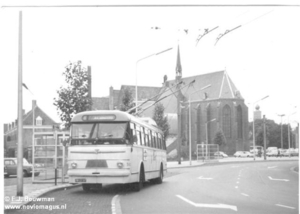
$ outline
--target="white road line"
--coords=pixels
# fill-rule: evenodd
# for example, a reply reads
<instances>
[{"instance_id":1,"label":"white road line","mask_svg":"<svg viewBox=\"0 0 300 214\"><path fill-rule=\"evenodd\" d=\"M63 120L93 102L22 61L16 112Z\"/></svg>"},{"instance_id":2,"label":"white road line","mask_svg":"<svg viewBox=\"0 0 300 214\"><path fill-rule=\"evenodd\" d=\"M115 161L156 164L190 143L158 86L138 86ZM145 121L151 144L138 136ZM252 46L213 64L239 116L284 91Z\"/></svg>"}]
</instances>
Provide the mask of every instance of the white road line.
<instances>
[{"instance_id":1,"label":"white road line","mask_svg":"<svg viewBox=\"0 0 300 214\"><path fill-rule=\"evenodd\" d=\"M286 206L287 205L276 204L276 206L278 206L291 209L296 209L294 207Z\"/></svg>"},{"instance_id":2,"label":"white road line","mask_svg":"<svg viewBox=\"0 0 300 214\"><path fill-rule=\"evenodd\" d=\"M272 167L268 167L268 169L276 168L278 166L270 166Z\"/></svg>"},{"instance_id":3,"label":"white road line","mask_svg":"<svg viewBox=\"0 0 300 214\"><path fill-rule=\"evenodd\" d=\"M204 180L202 179L207 180L212 180L214 178L204 178L203 176L199 176L201 177L198 177L198 179L201 179Z\"/></svg>"},{"instance_id":4,"label":"white road line","mask_svg":"<svg viewBox=\"0 0 300 214\"><path fill-rule=\"evenodd\" d=\"M249 197L249 195L244 193L240 193L243 195L247 197Z\"/></svg>"},{"instance_id":5,"label":"white road line","mask_svg":"<svg viewBox=\"0 0 300 214\"><path fill-rule=\"evenodd\" d=\"M120 200L119 195L115 195L112 200L111 204L112 214L122 214L120 203Z\"/></svg>"},{"instance_id":6,"label":"white road line","mask_svg":"<svg viewBox=\"0 0 300 214\"><path fill-rule=\"evenodd\" d=\"M238 187L239 186L235 186L236 190Z\"/></svg>"},{"instance_id":7,"label":"white road line","mask_svg":"<svg viewBox=\"0 0 300 214\"><path fill-rule=\"evenodd\" d=\"M290 180L286 179L276 179L269 176L269 179L272 180L279 181L283 181L288 182Z\"/></svg>"},{"instance_id":8,"label":"white road line","mask_svg":"<svg viewBox=\"0 0 300 214\"><path fill-rule=\"evenodd\" d=\"M233 210L237 211L237 207L232 205L220 204L207 204L195 203L187 199L182 196L178 195L176 195L177 197L190 204L196 207L214 208L232 209Z\"/></svg>"}]
</instances>

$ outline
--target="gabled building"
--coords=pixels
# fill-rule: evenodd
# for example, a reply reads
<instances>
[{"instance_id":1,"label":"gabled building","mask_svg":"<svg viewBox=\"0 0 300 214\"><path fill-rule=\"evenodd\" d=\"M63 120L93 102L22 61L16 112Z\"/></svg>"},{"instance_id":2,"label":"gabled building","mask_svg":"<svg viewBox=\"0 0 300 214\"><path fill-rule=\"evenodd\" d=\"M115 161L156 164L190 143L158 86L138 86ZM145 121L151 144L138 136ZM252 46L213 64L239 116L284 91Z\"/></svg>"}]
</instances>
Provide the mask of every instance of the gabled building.
<instances>
[{"instance_id":1,"label":"gabled building","mask_svg":"<svg viewBox=\"0 0 300 214\"><path fill-rule=\"evenodd\" d=\"M183 146L187 146L189 141L189 101L191 104L191 139L193 151L196 151L196 144L204 143L213 144L217 132L222 132L226 139L225 145L221 146L219 149L229 154L233 154L236 150L249 150L248 139L248 107L244 104L244 99L228 75L226 71L219 71L190 77L182 78L181 91L183 98L183 102L181 103L182 127L182 140ZM167 97L159 102L164 105L166 114L175 115L177 114L177 93L173 93L177 89L168 90L176 85L176 80L169 80L171 81L166 81L160 92L162 94L157 99L161 97ZM154 108L150 108L142 113L146 116L151 116ZM172 133L178 133L177 126L177 122L173 122ZM177 148L174 144L172 148L176 149Z\"/></svg>"},{"instance_id":2,"label":"gabled building","mask_svg":"<svg viewBox=\"0 0 300 214\"><path fill-rule=\"evenodd\" d=\"M30 161L31 161L32 155L33 131L33 127L35 135L38 133L53 132L53 127L59 125L40 108L34 99L32 102L32 110L25 114L25 111L23 111L23 144L24 152L23 157ZM17 157L17 149L18 135L17 131L18 125L18 121L16 120L9 124L4 124L4 149L6 157Z\"/></svg>"}]
</instances>

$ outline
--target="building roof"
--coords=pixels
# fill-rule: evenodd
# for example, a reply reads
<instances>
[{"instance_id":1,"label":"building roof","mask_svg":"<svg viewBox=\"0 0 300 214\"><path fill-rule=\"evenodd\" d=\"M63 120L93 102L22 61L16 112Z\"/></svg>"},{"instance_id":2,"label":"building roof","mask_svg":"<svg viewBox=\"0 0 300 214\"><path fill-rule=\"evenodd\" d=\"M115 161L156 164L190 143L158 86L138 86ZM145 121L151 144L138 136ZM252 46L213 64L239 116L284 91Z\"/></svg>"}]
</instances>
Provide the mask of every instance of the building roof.
<instances>
[{"instance_id":1,"label":"building roof","mask_svg":"<svg viewBox=\"0 0 300 214\"><path fill-rule=\"evenodd\" d=\"M226 71L217 71L219 72L214 72L190 77L182 78L181 88L184 87L181 91L186 100L190 99L192 101L201 100L205 99L243 99L240 93L228 75ZM164 106L165 108L165 113L177 113L177 94L170 95L176 91L176 80L169 80L166 85L170 87L163 87L160 93L162 93L158 99L168 96L160 101ZM145 111L143 114L148 116L152 114L153 107ZM210 87L200 91L199 90L207 86L210 85ZM190 84L190 83L195 80L194 84ZM168 89L171 88L171 90Z\"/></svg>"}]
</instances>

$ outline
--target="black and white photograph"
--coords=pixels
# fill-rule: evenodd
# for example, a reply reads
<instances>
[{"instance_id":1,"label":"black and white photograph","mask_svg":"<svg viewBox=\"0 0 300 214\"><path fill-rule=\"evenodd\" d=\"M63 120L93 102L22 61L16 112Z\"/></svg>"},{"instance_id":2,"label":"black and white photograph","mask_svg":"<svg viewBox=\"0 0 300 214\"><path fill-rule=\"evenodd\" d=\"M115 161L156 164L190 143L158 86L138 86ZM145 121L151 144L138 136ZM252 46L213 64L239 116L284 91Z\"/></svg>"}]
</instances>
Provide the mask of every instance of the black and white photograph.
<instances>
[{"instance_id":1,"label":"black and white photograph","mask_svg":"<svg viewBox=\"0 0 300 214\"><path fill-rule=\"evenodd\" d=\"M299 214L299 103L300 3L294 0L256 1L118 1L95 0L53 1L2 1L0 12L0 38L2 113L2 157L0 162L4 169L1 179L3 205L2 212L9 214L43 213L72 214L80 213L123 214L181 214L196 213L219 214Z\"/></svg>"}]
</instances>

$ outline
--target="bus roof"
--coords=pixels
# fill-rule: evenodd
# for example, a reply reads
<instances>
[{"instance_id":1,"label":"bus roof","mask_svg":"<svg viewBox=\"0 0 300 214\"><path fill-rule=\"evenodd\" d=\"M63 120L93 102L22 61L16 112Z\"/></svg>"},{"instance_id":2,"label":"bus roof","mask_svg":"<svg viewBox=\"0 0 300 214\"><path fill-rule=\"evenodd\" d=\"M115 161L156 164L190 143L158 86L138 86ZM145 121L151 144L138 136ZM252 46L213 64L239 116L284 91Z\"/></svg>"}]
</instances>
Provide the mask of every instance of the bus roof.
<instances>
[{"instance_id":1,"label":"bus roof","mask_svg":"<svg viewBox=\"0 0 300 214\"><path fill-rule=\"evenodd\" d=\"M141 118L136 117L125 112L117 110L96 110L94 111L89 111L81 112L77 114L72 118L71 123L84 122L97 122L114 122L118 121L119 122L124 121L128 122L131 121L147 127L153 129L158 130L162 132L155 124L148 123L144 120Z\"/></svg>"}]
</instances>

